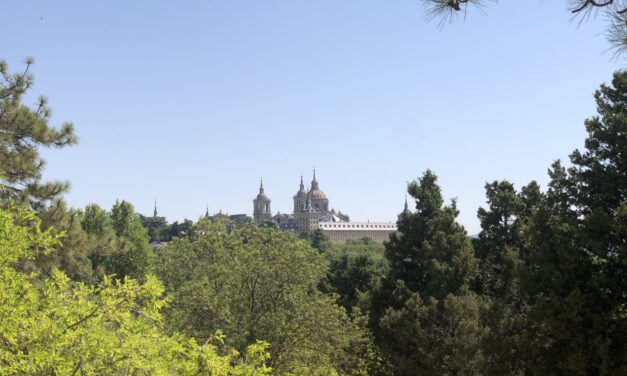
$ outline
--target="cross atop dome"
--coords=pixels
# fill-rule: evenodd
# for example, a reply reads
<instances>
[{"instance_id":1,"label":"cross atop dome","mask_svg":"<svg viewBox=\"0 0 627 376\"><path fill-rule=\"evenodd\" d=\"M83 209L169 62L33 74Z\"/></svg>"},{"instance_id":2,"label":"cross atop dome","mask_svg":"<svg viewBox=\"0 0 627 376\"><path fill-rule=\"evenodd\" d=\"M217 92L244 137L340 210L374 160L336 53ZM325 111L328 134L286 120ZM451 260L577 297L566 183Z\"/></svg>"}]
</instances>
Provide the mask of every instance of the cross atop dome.
<instances>
[{"instance_id":1,"label":"cross atop dome","mask_svg":"<svg viewBox=\"0 0 627 376\"><path fill-rule=\"evenodd\" d=\"M313 179L311 183L311 191L318 190L319 188L318 182L316 178L316 170L314 166L313 173Z\"/></svg>"}]
</instances>

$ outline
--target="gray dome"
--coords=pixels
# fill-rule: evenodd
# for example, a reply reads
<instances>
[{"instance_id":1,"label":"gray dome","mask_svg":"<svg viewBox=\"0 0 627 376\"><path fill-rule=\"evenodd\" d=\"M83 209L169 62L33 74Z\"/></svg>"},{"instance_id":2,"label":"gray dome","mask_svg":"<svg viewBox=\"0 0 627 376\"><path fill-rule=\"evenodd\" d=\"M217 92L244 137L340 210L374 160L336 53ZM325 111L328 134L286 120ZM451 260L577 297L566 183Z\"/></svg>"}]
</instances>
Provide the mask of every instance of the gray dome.
<instances>
[{"instance_id":1,"label":"gray dome","mask_svg":"<svg viewBox=\"0 0 627 376\"><path fill-rule=\"evenodd\" d=\"M305 189L300 189L296 194L295 196L298 198L306 198L308 193Z\"/></svg>"},{"instance_id":2,"label":"gray dome","mask_svg":"<svg viewBox=\"0 0 627 376\"><path fill-rule=\"evenodd\" d=\"M309 193L309 197L312 199L326 199L326 195L320 190L316 188L316 189L311 190Z\"/></svg>"}]
</instances>

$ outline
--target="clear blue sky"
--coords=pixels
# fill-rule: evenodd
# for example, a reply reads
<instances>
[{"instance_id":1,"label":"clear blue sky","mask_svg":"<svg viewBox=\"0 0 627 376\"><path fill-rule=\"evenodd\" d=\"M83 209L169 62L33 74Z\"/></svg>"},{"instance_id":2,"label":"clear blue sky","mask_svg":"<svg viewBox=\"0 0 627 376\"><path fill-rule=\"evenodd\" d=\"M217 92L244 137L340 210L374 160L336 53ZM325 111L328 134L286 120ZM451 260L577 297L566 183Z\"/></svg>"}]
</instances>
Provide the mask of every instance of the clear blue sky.
<instances>
[{"instance_id":1,"label":"clear blue sky","mask_svg":"<svg viewBox=\"0 0 627 376\"><path fill-rule=\"evenodd\" d=\"M317 166L319 185L329 198L331 206L351 215L354 220L393 221L402 208L406 184L430 167L438 174L445 198L458 197L461 221L471 234L479 231L476 209L485 202L484 182L505 178L520 186L536 178L544 187L548 165L584 144L583 120L595 113L593 91L622 65L608 53L601 20L592 20L577 27L561 0L504 1L439 30L437 23L425 21L425 10L414 0L371 0L73 1L3 1L0 14L0 56L16 71L26 55L36 59L34 95L46 94L54 111L53 126L69 120L75 124L81 144L68 149L45 151L47 178L69 180L73 186L66 199L75 208L94 202L109 208L117 198L130 200L139 212L151 214L154 197L159 201L159 213L171 221L199 217L208 203L210 212L250 213L261 175L275 211L290 212L301 171L310 182L312 166Z\"/></svg>"}]
</instances>

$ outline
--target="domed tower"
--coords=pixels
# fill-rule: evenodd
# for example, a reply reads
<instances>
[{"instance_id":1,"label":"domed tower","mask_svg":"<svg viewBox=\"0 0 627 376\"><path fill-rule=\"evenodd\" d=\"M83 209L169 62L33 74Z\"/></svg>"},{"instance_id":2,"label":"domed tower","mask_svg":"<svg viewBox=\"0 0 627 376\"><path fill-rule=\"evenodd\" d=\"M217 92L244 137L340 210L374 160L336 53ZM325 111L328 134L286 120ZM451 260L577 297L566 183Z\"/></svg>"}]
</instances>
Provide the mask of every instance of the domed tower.
<instances>
[{"instance_id":1,"label":"domed tower","mask_svg":"<svg viewBox=\"0 0 627 376\"><path fill-rule=\"evenodd\" d=\"M316 178L316 172L314 168L313 175L313 179L311 185L311 189L307 195L307 200L310 206L308 209L315 212L326 213L329 211L328 207L329 201L324 193L319 188L318 182Z\"/></svg>"},{"instance_id":2,"label":"domed tower","mask_svg":"<svg viewBox=\"0 0 627 376\"><path fill-rule=\"evenodd\" d=\"M316 178L316 173L314 168L314 175L311 185L311 189L308 193L305 189L301 177L301 186L299 191L294 198L295 206L294 216L300 232L307 232L317 230L320 219L329 213L329 201L324 193L319 188L318 182Z\"/></svg>"},{"instance_id":3,"label":"domed tower","mask_svg":"<svg viewBox=\"0 0 627 376\"><path fill-rule=\"evenodd\" d=\"M260 183L259 193L253 201L254 205L253 216L255 224L259 225L264 222L272 220L271 207L271 201L268 197L264 192L263 183L263 179Z\"/></svg>"},{"instance_id":4,"label":"domed tower","mask_svg":"<svg viewBox=\"0 0 627 376\"><path fill-rule=\"evenodd\" d=\"M294 213L302 212L306 209L307 195L308 192L305 188L303 181L303 176L301 175L300 185L300 189L299 190L293 198L294 202Z\"/></svg>"}]
</instances>

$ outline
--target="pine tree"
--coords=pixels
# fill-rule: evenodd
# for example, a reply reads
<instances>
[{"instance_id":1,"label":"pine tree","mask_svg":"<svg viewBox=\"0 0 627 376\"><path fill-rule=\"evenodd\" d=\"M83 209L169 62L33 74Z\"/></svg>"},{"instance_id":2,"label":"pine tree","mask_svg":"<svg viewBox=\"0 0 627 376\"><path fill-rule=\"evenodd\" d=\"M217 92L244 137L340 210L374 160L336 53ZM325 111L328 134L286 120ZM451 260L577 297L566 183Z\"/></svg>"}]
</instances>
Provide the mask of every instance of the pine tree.
<instances>
[{"instance_id":1,"label":"pine tree","mask_svg":"<svg viewBox=\"0 0 627 376\"><path fill-rule=\"evenodd\" d=\"M488 375L511 375L522 374L524 369L524 360L519 354L525 344L521 338L525 334L526 318L526 307L523 303L520 290L521 250L524 243L523 230L542 197L538 184L533 182L523 188L519 194L510 182L504 181L485 184L488 209L479 208L478 215L482 230L473 242L480 264L480 274L475 287L485 300L485 308L481 313L481 324L484 333L481 344L484 357L482 373Z\"/></svg>"},{"instance_id":2,"label":"pine tree","mask_svg":"<svg viewBox=\"0 0 627 376\"><path fill-rule=\"evenodd\" d=\"M7 63L0 59L0 203L6 203L10 201L25 203L38 210L45 208L50 201L58 198L60 194L66 191L69 183L57 182L41 183L41 173L45 164L44 160L39 155L38 148L45 147L55 147L60 148L77 143L72 124L65 122L58 131L47 124L52 113L45 97L40 97L36 106L32 108L22 103L23 96L33 86L33 77L29 70L34 60L26 59L24 72L13 74L9 73Z\"/></svg>"},{"instance_id":3,"label":"pine tree","mask_svg":"<svg viewBox=\"0 0 627 376\"><path fill-rule=\"evenodd\" d=\"M454 200L450 206L444 206L436 175L427 170L420 179L411 183L408 190L410 194L416 201L416 211L403 215L399 221L399 229L386 246L386 257L391 265L386 284L377 300L388 307L380 314L378 335L383 348L390 357L397 374L407 375L426 374L471 374L477 371L480 365L481 355L479 349L479 311L482 303L470 288L471 281L476 276L477 265L471 243L463 227L456 222L458 212Z\"/></svg>"},{"instance_id":4,"label":"pine tree","mask_svg":"<svg viewBox=\"0 0 627 376\"><path fill-rule=\"evenodd\" d=\"M550 181L548 191L525 230L525 247L521 254L524 265L521 282L525 303L529 306L528 319L527 354L519 354L528 360L528 371L538 374L627 374L627 329L626 300L627 282L625 278L627 267L627 73L619 72L614 75L612 86L602 85L595 95L599 115L585 121L587 136L584 152L577 150L570 155L572 167L566 169L558 160L549 171Z\"/></svg>"}]
</instances>

